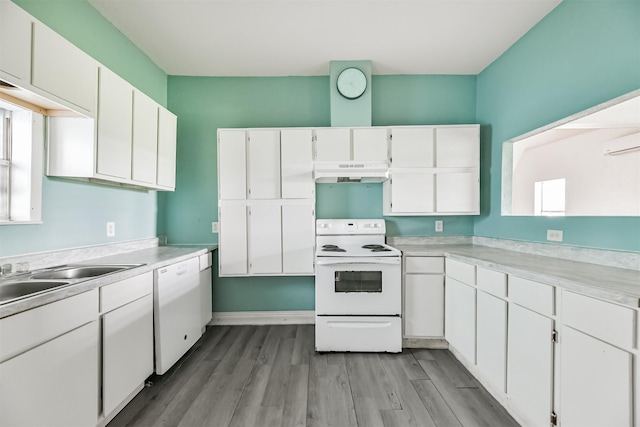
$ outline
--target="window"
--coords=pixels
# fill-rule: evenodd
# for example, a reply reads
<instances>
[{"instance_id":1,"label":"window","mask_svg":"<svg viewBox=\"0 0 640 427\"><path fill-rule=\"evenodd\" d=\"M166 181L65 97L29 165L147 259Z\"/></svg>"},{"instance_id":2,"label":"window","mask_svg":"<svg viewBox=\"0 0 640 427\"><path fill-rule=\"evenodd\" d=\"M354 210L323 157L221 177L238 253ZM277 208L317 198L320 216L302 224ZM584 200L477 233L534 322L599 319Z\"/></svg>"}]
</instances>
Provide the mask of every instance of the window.
<instances>
[{"instance_id":1,"label":"window","mask_svg":"<svg viewBox=\"0 0 640 427\"><path fill-rule=\"evenodd\" d=\"M39 114L2 100L0 101L0 225L26 223L39 223L41 219L41 195L44 131L44 117Z\"/></svg>"},{"instance_id":2,"label":"window","mask_svg":"<svg viewBox=\"0 0 640 427\"><path fill-rule=\"evenodd\" d=\"M534 206L534 214L537 216L565 216L565 178L558 179L535 182L535 188L534 195L535 199Z\"/></svg>"}]
</instances>

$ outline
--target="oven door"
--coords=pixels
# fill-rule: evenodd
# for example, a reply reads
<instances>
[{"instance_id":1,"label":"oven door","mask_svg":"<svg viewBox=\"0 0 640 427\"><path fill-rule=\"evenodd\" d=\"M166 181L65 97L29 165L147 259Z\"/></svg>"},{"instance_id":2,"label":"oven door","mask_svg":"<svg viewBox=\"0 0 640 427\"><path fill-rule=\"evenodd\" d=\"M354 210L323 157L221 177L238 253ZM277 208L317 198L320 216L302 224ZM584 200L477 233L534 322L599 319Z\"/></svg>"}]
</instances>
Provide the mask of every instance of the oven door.
<instances>
[{"instance_id":1,"label":"oven door","mask_svg":"<svg viewBox=\"0 0 640 427\"><path fill-rule=\"evenodd\" d=\"M316 261L316 315L384 315L399 316L401 312L401 268L400 257L365 257L361 258L345 257L318 257Z\"/></svg>"}]
</instances>

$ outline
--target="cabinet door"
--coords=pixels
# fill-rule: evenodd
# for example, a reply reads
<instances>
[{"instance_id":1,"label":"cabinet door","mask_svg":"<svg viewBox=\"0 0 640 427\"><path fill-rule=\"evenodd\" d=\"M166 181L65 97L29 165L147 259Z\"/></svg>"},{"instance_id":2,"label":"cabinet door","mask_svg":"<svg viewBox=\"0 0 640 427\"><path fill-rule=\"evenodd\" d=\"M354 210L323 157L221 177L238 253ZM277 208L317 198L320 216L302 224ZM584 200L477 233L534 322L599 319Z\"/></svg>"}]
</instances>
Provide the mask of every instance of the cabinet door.
<instances>
[{"instance_id":1,"label":"cabinet door","mask_svg":"<svg viewBox=\"0 0 640 427\"><path fill-rule=\"evenodd\" d=\"M98 415L99 387L98 321L97 320L71 331L0 364L0 426L93 426L97 424Z\"/></svg>"},{"instance_id":2,"label":"cabinet door","mask_svg":"<svg viewBox=\"0 0 640 427\"><path fill-rule=\"evenodd\" d=\"M560 411L562 427L633 426L633 357L630 353L568 327L563 327L561 335L560 398L561 406Z\"/></svg>"},{"instance_id":3,"label":"cabinet door","mask_svg":"<svg viewBox=\"0 0 640 427\"><path fill-rule=\"evenodd\" d=\"M549 419L552 408L553 370L553 345L551 338L554 325L554 320L512 303L509 307L508 332L507 385L507 395L514 403L525 417L528 425L535 426L549 426Z\"/></svg>"},{"instance_id":4,"label":"cabinet door","mask_svg":"<svg viewBox=\"0 0 640 427\"><path fill-rule=\"evenodd\" d=\"M90 113L95 112L98 80L98 66L95 60L58 34L39 22L35 22L33 28L32 81L32 85L52 94Z\"/></svg>"},{"instance_id":5,"label":"cabinet door","mask_svg":"<svg viewBox=\"0 0 640 427\"><path fill-rule=\"evenodd\" d=\"M279 130L250 130L248 133L248 142L249 151L248 164L249 188L248 192L251 199L280 199L280 137Z\"/></svg>"},{"instance_id":6,"label":"cabinet door","mask_svg":"<svg viewBox=\"0 0 640 427\"><path fill-rule=\"evenodd\" d=\"M430 213L434 211L434 174L430 173L401 173L393 172L391 179L391 211L395 213Z\"/></svg>"},{"instance_id":7,"label":"cabinet door","mask_svg":"<svg viewBox=\"0 0 640 427\"><path fill-rule=\"evenodd\" d=\"M351 159L351 140L350 129L346 128L337 128L333 129L329 128L325 128L316 130L316 161L347 161Z\"/></svg>"},{"instance_id":8,"label":"cabinet door","mask_svg":"<svg viewBox=\"0 0 640 427\"><path fill-rule=\"evenodd\" d=\"M434 128L394 128L390 131L392 136L390 153L391 161L391 167L396 168L423 168L434 167Z\"/></svg>"},{"instance_id":9,"label":"cabinet door","mask_svg":"<svg viewBox=\"0 0 640 427\"><path fill-rule=\"evenodd\" d=\"M388 141L387 128L353 128L353 160L362 161L388 161Z\"/></svg>"},{"instance_id":10,"label":"cabinet door","mask_svg":"<svg viewBox=\"0 0 640 427\"><path fill-rule=\"evenodd\" d=\"M405 337L444 337L444 275L432 274L405 274L404 309L403 315L404 323L404 333Z\"/></svg>"},{"instance_id":11,"label":"cabinet door","mask_svg":"<svg viewBox=\"0 0 640 427\"><path fill-rule=\"evenodd\" d=\"M282 229L281 208L280 204L261 204L250 206L249 229L249 236L250 272L254 274L273 274L282 273Z\"/></svg>"},{"instance_id":12,"label":"cabinet door","mask_svg":"<svg viewBox=\"0 0 640 427\"><path fill-rule=\"evenodd\" d=\"M248 259L247 256L247 207L243 204L222 204L219 209L219 221L220 225L219 238L219 261L220 275L228 276L231 275L243 275L247 274Z\"/></svg>"},{"instance_id":13,"label":"cabinet door","mask_svg":"<svg viewBox=\"0 0 640 427\"><path fill-rule=\"evenodd\" d=\"M461 173L438 173L435 178L436 188L436 212L449 213L479 213L479 180L477 173L459 172Z\"/></svg>"},{"instance_id":14,"label":"cabinet door","mask_svg":"<svg viewBox=\"0 0 640 427\"><path fill-rule=\"evenodd\" d=\"M10 76L11 83L18 84L30 84L31 56L31 35L32 23L30 15L14 3L10 1L0 1L0 72L4 72Z\"/></svg>"},{"instance_id":15,"label":"cabinet door","mask_svg":"<svg viewBox=\"0 0 640 427\"><path fill-rule=\"evenodd\" d=\"M445 337L456 350L471 364L475 364L476 356L476 291L474 287L469 286L448 277L446 279L446 322Z\"/></svg>"},{"instance_id":16,"label":"cabinet door","mask_svg":"<svg viewBox=\"0 0 640 427\"><path fill-rule=\"evenodd\" d=\"M132 143L133 147L132 158L132 180L155 185L156 181L158 150L158 105L149 97L137 90L134 90L133 99L133 130Z\"/></svg>"},{"instance_id":17,"label":"cabinet door","mask_svg":"<svg viewBox=\"0 0 640 427\"><path fill-rule=\"evenodd\" d=\"M219 194L218 196L220 200L241 200L246 199L246 138L245 131L241 130L224 130L219 132L218 149L218 176Z\"/></svg>"},{"instance_id":18,"label":"cabinet door","mask_svg":"<svg viewBox=\"0 0 640 427\"><path fill-rule=\"evenodd\" d=\"M309 199L314 197L315 185L313 175L313 162L312 131L309 129L282 129L280 136L281 152L282 198L287 199Z\"/></svg>"},{"instance_id":19,"label":"cabinet door","mask_svg":"<svg viewBox=\"0 0 640 427\"><path fill-rule=\"evenodd\" d=\"M507 318L507 302L502 300L482 291L478 291L477 310L477 367L484 377L493 385L495 389L503 393L506 392Z\"/></svg>"},{"instance_id":20,"label":"cabinet door","mask_svg":"<svg viewBox=\"0 0 640 427\"><path fill-rule=\"evenodd\" d=\"M125 179L131 179L133 97L133 90L130 84L106 68L100 68L100 78L99 103L97 125L97 173Z\"/></svg>"},{"instance_id":21,"label":"cabinet door","mask_svg":"<svg viewBox=\"0 0 640 427\"><path fill-rule=\"evenodd\" d=\"M108 417L125 399L153 373L153 295L149 294L144 297L116 309L104 315L102 319L102 356L103 388L103 414Z\"/></svg>"},{"instance_id":22,"label":"cabinet door","mask_svg":"<svg viewBox=\"0 0 640 427\"><path fill-rule=\"evenodd\" d=\"M200 285L200 298L201 320L201 324L202 328L206 328L206 325L212 320L212 267L200 271L199 275Z\"/></svg>"},{"instance_id":23,"label":"cabinet door","mask_svg":"<svg viewBox=\"0 0 640 427\"><path fill-rule=\"evenodd\" d=\"M313 274L314 269L315 223L314 208L312 203L306 204L282 205L282 257L283 273Z\"/></svg>"},{"instance_id":24,"label":"cabinet door","mask_svg":"<svg viewBox=\"0 0 640 427\"><path fill-rule=\"evenodd\" d=\"M177 121L177 117L169 111L159 106L158 111L158 143L157 166L157 176L156 181L159 186L166 187L171 189L175 189L176 171L176 157Z\"/></svg>"},{"instance_id":25,"label":"cabinet door","mask_svg":"<svg viewBox=\"0 0 640 427\"><path fill-rule=\"evenodd\" d=\"M479 126L470 126L468 127L458 127L436 128L436 167L479 167Z\"/></svg>"}]
</instances>

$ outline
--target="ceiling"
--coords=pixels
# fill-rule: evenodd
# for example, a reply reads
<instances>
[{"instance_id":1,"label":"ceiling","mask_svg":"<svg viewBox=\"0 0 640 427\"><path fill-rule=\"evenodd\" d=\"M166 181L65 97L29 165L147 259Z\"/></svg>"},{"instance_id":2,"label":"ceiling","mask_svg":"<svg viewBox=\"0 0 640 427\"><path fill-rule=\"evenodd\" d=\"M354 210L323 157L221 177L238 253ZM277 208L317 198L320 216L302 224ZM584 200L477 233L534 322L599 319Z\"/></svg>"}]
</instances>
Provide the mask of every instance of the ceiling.
<instances>
[{"instance_id":1,"label":"ceiling","mask_svg":"<svg viewBox=\"0 0 640 427\"><path fill-rule=\"evenodd\" d=\"M169 75L212 76L291 76L328 75L330 60L372 60L373 74L478 74L505 51L558 4L561 0L89 0L91 4Z\"/></svg>"}]
</instances>

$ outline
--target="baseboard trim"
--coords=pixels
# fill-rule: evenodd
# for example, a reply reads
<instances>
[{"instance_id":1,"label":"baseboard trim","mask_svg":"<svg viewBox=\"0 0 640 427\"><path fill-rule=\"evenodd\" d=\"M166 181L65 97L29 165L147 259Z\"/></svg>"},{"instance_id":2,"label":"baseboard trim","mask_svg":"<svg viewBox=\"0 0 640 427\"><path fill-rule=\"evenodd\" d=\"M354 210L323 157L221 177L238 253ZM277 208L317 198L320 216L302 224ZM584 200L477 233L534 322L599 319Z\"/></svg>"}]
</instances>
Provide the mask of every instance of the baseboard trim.
<instances>
[{"instance_id":1,"label":"baseboard trim","mask_svg":"<svg viewBox=\"0 0 640 427\"><path fill-rule=\"evenodd\" d=\"M211 321L207 324L212 326L217 325L270 325L293 324L315 324L315 310L298 311L256 311L234 312L214 312Z\"/></svg>"}]
</instances>

